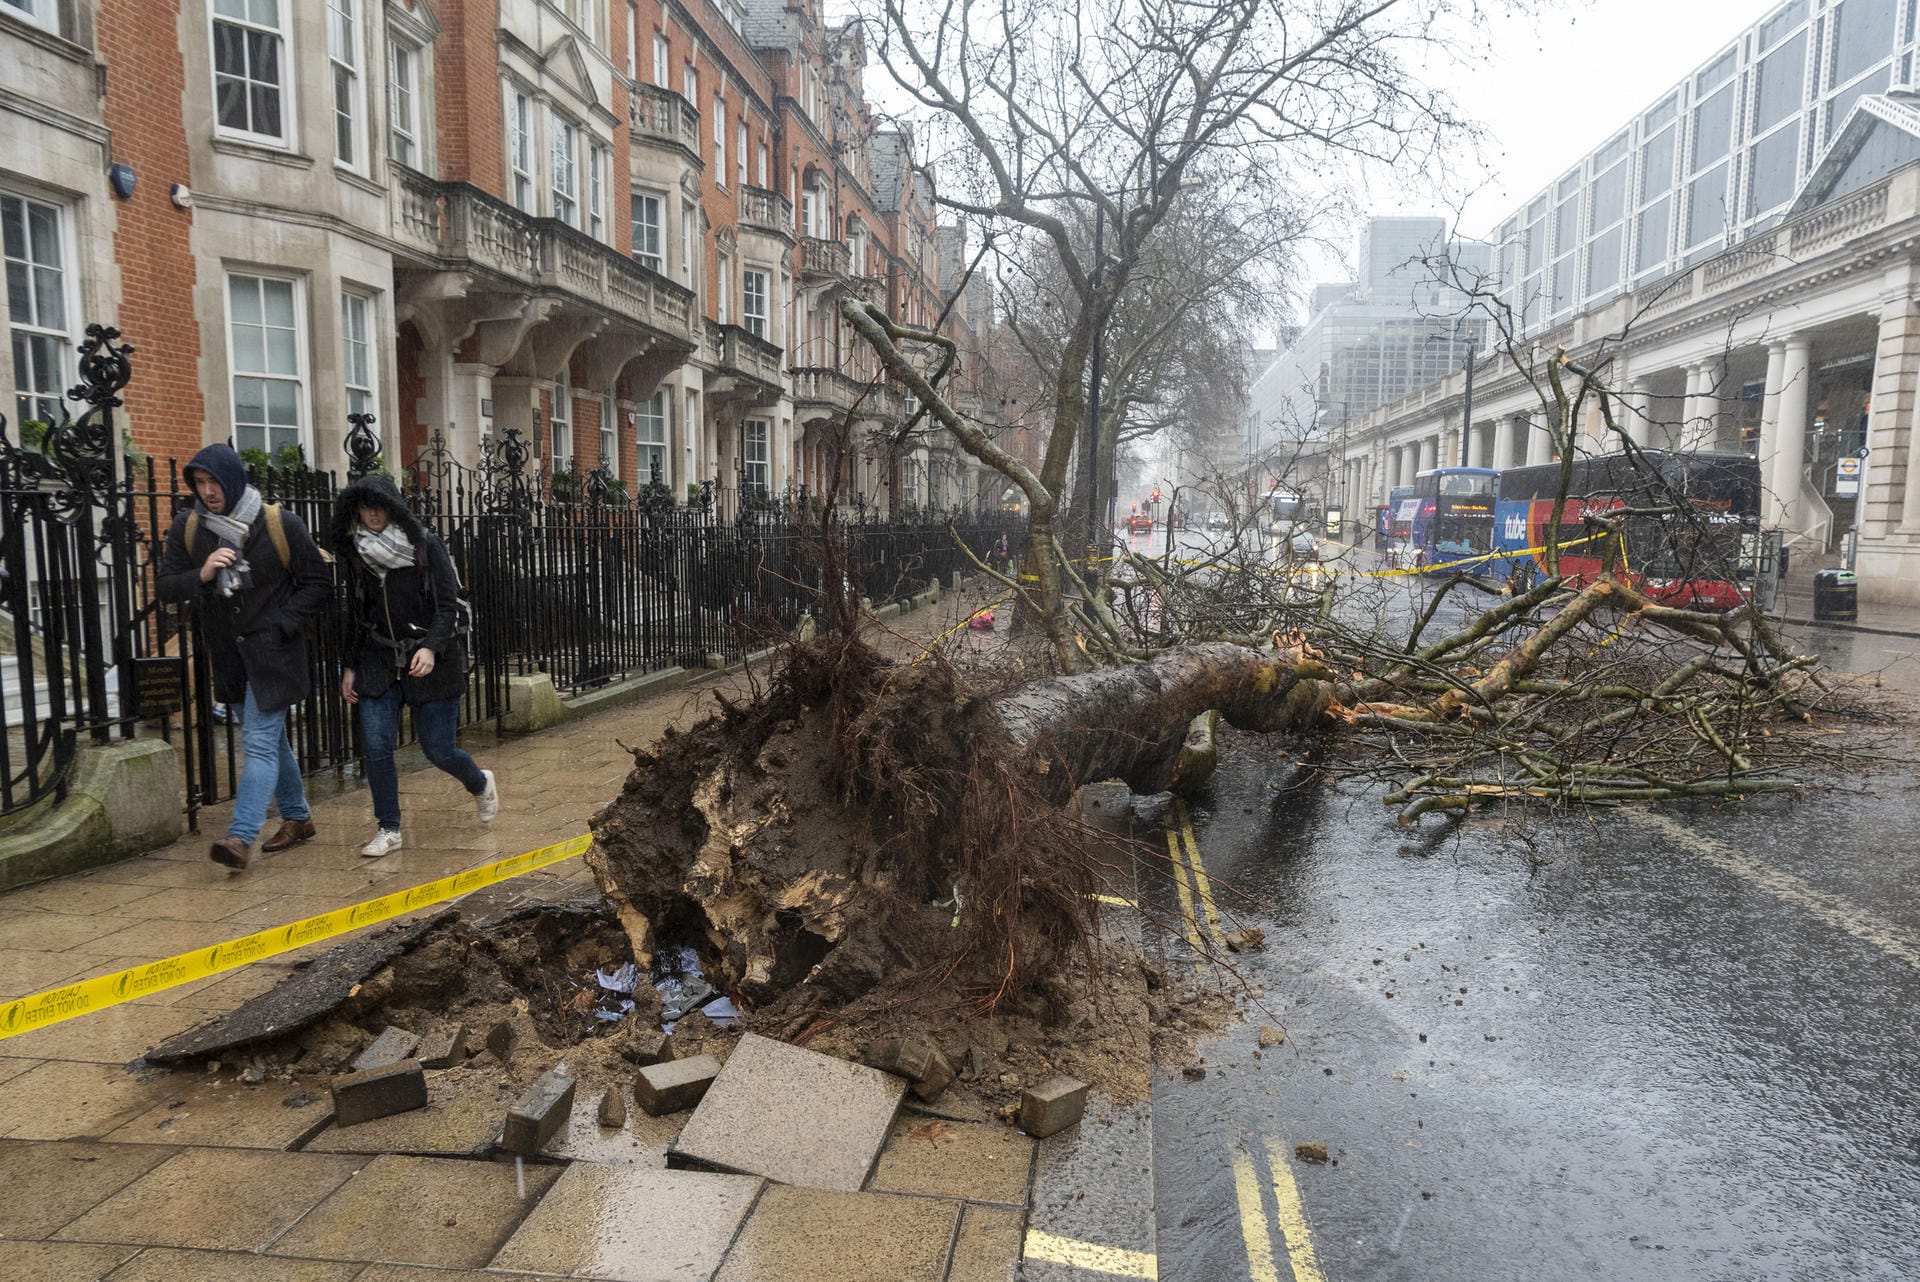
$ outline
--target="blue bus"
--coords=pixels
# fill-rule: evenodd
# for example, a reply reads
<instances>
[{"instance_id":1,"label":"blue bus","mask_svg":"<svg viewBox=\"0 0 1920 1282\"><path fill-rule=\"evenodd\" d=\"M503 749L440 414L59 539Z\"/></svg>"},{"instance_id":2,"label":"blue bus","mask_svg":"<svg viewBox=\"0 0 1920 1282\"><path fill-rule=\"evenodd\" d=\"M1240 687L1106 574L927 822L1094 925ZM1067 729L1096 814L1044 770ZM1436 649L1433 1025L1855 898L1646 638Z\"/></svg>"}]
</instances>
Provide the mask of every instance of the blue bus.
<instances>
[{"instance_id":1,"label":"blue bus","mask_svg":"<svg viewBox=\"0 0 1920 1282\"><path fill-rule=\"evenodd\" d=\"M1483 573L1492 568L1488 555L1495 551L1494 524L1497 472L1485 468L1443 467L1417 473L1411 498L1398 501L1393 518L1396 529L1404 516L1407 528L1406 541L1396 549L1396 560L1409 567L1447 567L1446 572Z\"/></svg>"}]
</instances>

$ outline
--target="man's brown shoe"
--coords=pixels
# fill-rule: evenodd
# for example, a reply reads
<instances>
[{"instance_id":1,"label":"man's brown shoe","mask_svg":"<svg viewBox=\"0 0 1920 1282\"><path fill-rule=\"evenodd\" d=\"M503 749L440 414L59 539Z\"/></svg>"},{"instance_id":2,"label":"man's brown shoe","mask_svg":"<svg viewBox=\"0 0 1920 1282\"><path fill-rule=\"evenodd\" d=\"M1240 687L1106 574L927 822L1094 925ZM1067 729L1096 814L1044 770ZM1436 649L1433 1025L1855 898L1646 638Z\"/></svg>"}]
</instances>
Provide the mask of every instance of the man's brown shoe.
<instances>
[{"instance_id":1,"label":"man's brown shoe","mask_svg":"<svg viewBox=\"0 0 1920 1282\"><path fill-rule=\"evenodd\" d=\"M237 870L246 870L250 860L249 844L235 837L229 836L213 842L210 849L210 857L213 861Z\"/></svg>"},{"instance_id":2,"label":"man's brown shoe","mask_svg":"<svg viewBox=\"0 0 1920 1282\"><path fill-rule=\"evenodd\" d=\"M274 835L261 846L262 852L269 853L283 851L314 837L317 831L311 819L302 821L284 821Z\"/></svg>"}]
</instances>

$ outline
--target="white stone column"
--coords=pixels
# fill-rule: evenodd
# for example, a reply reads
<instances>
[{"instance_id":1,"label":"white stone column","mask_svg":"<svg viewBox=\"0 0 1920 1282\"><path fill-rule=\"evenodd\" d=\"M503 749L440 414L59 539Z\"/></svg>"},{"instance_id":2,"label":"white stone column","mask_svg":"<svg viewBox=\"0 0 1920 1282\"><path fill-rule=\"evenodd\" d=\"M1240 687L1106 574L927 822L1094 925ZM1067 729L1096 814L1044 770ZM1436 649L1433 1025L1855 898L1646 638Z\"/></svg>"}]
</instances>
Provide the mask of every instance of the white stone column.
<instances>
[{"instance_id":1,"label":"white stone column","mask_svg":"<svg viewBox=\"0 0 1920 1282\"><path fill-rule=\"evenodd\" d=\"M1760 427L1759 450L1759 466L1763 487L1762 507L1763 523L1769 526L1778 526L1782 520L1775 488L1774 471L1779 450L1779 421L1780 397L1787 341L1781 340L1769 344Z\"/></svg>"},{"instance_id":2,"label":"white stone column","mask_svg":"<svg viewBox=\"0 0 1920 1282\"><path fill-rule=\"evenodd\" d=\"M1711 364L1697 366L1694 371L1695 389L1680 446L1688 450L1711 450L1716 442L1721 404L1721 391L1718 385L1720 372Z\"/></svg>"},{"instance_id":3,"label":"white stone column","mask_svg":"<svg viewBox=\"0 0 1920 1282\"><path fill-rule=\"evenodd\" d=\"M1779 523L1790 531L1798 529L1811 375L1811 339L1805 335L1788 338L1784 348L1777 418L1778 444L1772 481L1779 508Z\"/></svg>"},{"instance_id":4,"label":"white stone column","mask_svg":"<svg viewBox=\"0 0 1920 1282\"><path fill-rule=\"evenodd\" d=\"M1524 416L1506 415L1497 421L1496 454L1497 466L1503 470L1523 466L1526 462L1526 436L1527 428Z\"/></svg>"},{"instance_id":5,"label":"white stone column","mask_svg":"<svg viewBox=\"0 0 1920 1282\"><path fill-rule=\"evenodd\" d=\"M1700 389L1702 370L1700 366L1689 365L1686 370L1685 392L1681 404L1680 420L1670 431L1670 441L1673 448L1686 449L1694 437L1697 419L1700 413Z\"/></svg>"},{"instance_id":6,"label":"white stone column","mask_svg":"<svg viewBox=\"0 0 1920 1282\"><path fill-rule=\"evenodd\" d=\"M1440 438L1437 433L1423 438L1419 443L1419 464L1415 474L1436 469Z\"/></svg>"},{"instance_id":7,"label":"white stone column","mask_svg":"<svg viewBox=\"0 0 1920 1282\"><path fill-rule=\"evenodd\" d=\"M1553 461L1555 457L1554 442L1543 411L1538 414L1530 414L1526 416L1528 428L1527 461L1529 465L1537 465Z\"/></svg>"},{"instance_id":8,"label":"white stone column","mask_svg":"<svg viewBox=\"0 0 1920 1282\"><path fill-rule=\"evenodd\" d=\"M1650 385L1646 378L1635 377L1629 379L1617 409L1617 419L1631 441L1640 448L1647 448L1652 437L1652 411Z\"/></svg>"},{"instance_id":9,"label":"white stone column","mask_svg":"<svg viewBox=\"0 0 1920 1282\"><path fill-rule=\"evenodd\" d=\"M1878 329L1868 439L1870 452L1860 502L1868 504L1862 525L1863 543L1870 528L1894 529L1913 540L1920 540L1920 299L1915 296L1912 279L1899 280L1890 272L1887 284L1897 292L1885 296ZM1893 468L1904 460L1904 473L1897 488L1893 480ZM1873 521L1876 505L1887 513L1879 522Z\"/></svg>"}]
</instances>

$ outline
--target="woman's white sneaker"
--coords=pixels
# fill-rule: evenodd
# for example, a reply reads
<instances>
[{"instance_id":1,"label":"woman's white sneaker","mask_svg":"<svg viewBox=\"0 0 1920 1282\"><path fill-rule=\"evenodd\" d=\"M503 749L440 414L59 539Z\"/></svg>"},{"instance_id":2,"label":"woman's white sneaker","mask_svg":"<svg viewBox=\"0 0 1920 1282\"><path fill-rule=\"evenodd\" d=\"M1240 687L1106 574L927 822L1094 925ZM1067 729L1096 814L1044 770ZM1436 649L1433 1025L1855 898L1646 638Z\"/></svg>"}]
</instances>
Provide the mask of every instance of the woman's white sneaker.
<instances>
[{"instance_id":1,"label":"woman's white sneaker","mask_svg":"<svg viewBox=\"0 0 1920 1282\"><path fill-rule=\"evenodd\" d=\"M385 856L402 847L403 843L402 835L399 831L382 829L377 832L374 838L360 848L360 856L367 858L377 858Z\"/></svg>"},{"instance_id":2,"label":"woman's white sneaker","mask_svg":"<svg viewBox=\"0 0 1920 1282\"><path fill-rule=\"evenodd\" d=\"M484 789L476 798L477 817L483 822L490 822L496 817L499 806L499 800L494 773L489 770L482 770L486 785Z\"/></svg>"}]
</instances>

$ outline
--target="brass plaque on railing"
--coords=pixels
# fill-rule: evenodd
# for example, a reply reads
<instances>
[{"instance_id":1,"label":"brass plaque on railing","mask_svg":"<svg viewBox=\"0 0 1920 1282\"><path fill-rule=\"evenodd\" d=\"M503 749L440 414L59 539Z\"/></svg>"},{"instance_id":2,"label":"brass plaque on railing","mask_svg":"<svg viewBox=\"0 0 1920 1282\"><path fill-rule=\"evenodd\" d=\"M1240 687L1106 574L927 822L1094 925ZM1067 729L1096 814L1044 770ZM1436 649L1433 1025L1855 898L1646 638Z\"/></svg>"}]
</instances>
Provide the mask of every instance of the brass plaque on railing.
<instances>
[{"instance_id":1,"label":"brass plaque on railing","mask_svg":"<svg viewBox=\"0 0 1920 1282\"><path fill-rule=\"evenodd\" d=\"M149 719L181 712L183 705L184 658L177 656L134 658L134 700L137 718Z\"/></svg>"}]
</instances>

